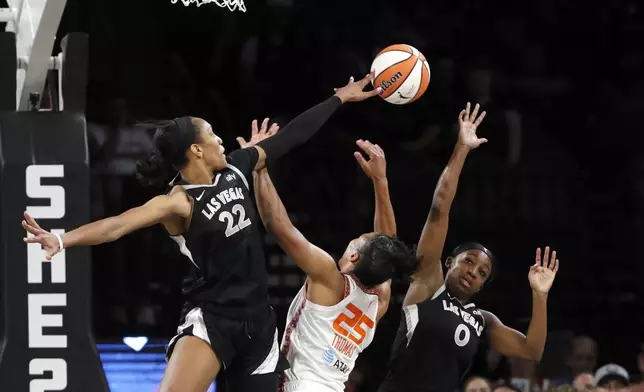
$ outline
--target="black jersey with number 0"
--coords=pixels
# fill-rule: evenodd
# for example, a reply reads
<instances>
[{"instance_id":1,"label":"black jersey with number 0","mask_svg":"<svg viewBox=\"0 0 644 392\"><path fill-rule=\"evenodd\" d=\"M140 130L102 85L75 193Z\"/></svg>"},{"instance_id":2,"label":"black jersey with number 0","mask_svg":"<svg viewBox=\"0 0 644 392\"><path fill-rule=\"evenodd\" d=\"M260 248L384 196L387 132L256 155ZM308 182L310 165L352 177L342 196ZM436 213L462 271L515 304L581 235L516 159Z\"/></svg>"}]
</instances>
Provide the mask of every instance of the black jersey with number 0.
<instances>
[{"instance_id":1,"label":"black jersey with number 0","mask_svg":"<svg viewBox=\"0 0 644 392\"><path fill-rule=\"evenodd\" d=\"M178 182L192 199L192 215L187 229L182 235L172 236L182 253L192 263L189 273L184 281L183 290L184 296L189 307L198 306L228 315L249 315L254 309L268 302L266 263L259 228L261 223L256 210L254 197L251 192L253 171L258 159L258 151L254 147L234 151L227 156L228 167L216 173L212 184L196 185Z\"/></svg>"},{"instance_id":2,"label":"black jersey with number 0","mask_svg":"<svg viewBox=\"0 0 644 392\"><path fill-rule=\"evenodd\" d=\"M469 368L478 347L485 325L482 313L472 302L464 305L447 290L444 284L432 297L418 304L404 306L401 324L394 342L390 370L378 392L392 392L396 391L415 392L452 392L458 390L462 378Z\"/></svg>"}]
</instances>

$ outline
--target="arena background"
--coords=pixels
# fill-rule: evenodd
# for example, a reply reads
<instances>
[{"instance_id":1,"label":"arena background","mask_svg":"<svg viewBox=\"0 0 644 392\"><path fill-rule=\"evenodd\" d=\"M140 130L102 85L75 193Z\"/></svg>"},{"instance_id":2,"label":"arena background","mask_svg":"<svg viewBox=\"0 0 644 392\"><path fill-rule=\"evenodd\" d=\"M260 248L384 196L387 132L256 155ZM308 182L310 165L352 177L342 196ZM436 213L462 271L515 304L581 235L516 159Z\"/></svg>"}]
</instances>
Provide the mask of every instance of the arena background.
<instances>
[{"instance_id":1,"label":"arena background","mask_svg":"<svg viewBox=\"0 0 644 392\"><path fill-rule=\"evenodd\" d=\"M642 4L636 1L597 2L541 0L529 2L497 1L493 2L361 1L246 0L246 12L233 11L211 4L185 6L181 1L123 0L68 0L56 38L54 55L67 32L86 32L89 36L89 67L86 114L90 169L89 194L92 220L122 212L154 196L134 180L133 163L150 151L152 138L134 126L135 121L189 115L207 118L229 151L236 148L235 136L248 136L252 119L268 117L281 124L330 95L350 77L365 75L376 52L393 43L414 45L428 58L433 77L425 97L408 106L390 105L378 98L343 107L315 138L270 169L276 185L295 223L310 240L339 256L350 239L371 229L373 208L372 188L352 157L357 137L379 143L387 154L389 182L401 238L416 242L430 206L433 189L456 139L452 127L463 104L489 98L483 106L489 115L478 133L491 141L469 155L452 210L446 252L464 240L479 240L495 252L501 267L499 276L476 303L496 313L508 325L526 331L532 304L527 276L537 246L550 245L558 251L562 265L549 298L549 332L546 353L540 366L499 358L483 347L471 372L492 378L563 379L571 376L567 363L571 337L586 334L598 342L598 358L587 352L595 368L612 361L626 367L635 379L643 371L644 309L642 300L644 271L639 245L644 233L644 156L641 152L644 99L643 54L644 22ZM147 383L154 384L162 371L163 346L176 330L181 302L179 277L188 266L161 228L153 227L91 250L93 331L114 392L138 383L142 392L143 374L152 373ZM370 348L361 356L347 390L372 391L384 374L405 288L400 286ZM272 300L280 320L285 320L288 306L304 278L267 235L266 241ZM121 343L125 337L147 336L146 360Z\"/></svg>"}]
</instances>

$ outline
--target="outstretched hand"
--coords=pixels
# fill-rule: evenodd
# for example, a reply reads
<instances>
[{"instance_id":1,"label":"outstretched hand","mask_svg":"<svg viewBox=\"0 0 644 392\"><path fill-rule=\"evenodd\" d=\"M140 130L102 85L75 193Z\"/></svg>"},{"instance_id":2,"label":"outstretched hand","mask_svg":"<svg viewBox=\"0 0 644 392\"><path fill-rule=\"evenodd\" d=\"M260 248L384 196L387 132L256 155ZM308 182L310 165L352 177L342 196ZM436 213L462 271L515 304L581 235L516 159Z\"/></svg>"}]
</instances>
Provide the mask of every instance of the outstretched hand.
<instances>
[{"instance_id":1,"label":"outstretched hand","mask_svg":"<svg viewBox=\"0 0 644 392\"><path fill-rule=\"evenodd\" d=\"M364 100L382 93L382 88L378 87L370 91L363 91L364 89L371 81L375 76L375 71L372 72L359 81L355 82L353 77L350 77L348 84L341 88L334 88L335 94L343 103L348 102L356 102Z\"/></svg>"},{"instance_id":2,"label":"outstretched hand","mask_svg":"<svg viewBox=\"0 0 644 392\"><path fill-rule=\"evenodd\" d=\"M46 260L51 260L54 255L61 251L57 236L43 229L42 229L26 210L24 213L24 219L22 222L22 226L33 236L30 236L23 238L24 243L39 243L45 251L45 256Z\"/></svg>"},{"instance_id":3,"label":"outstretched hand","mask_svg":"<svg viewBox=\"0 0 644 392\"><path fill-rule=\"evenodd\" d=\"M257 120L253 120L251 127L251 137L248 142L242 137L237 137L236 140L241 148L245 148L254 146L259 142L272 136L279 130L279 125L276 123L274 123L268 128L269 118L265 118L262 123L259 129Z\"/></svg>"},{"instance_id":4,"label":"outstretched hand","mask_svg":"<svg viewBox=\"0 0 644 392\"><path fill-rule=\"evenodd\" d=\"M551 288L559 267L559 260L555 257L557 256L556 251L552 250L552 255L550 255L550 249L548 246L545 248L543 260L541 256L541 248L536 248L535 264L530 269L528 277L529 279L530 285L533 290L543 294L547 294Z\"/></svg>"},{"instance_id":5,"label":"outstretched hand","mask_svg":"<svg viewBox=\"0 0 644 392\"><path fill-rule=\"evenodd\" d=\"M473 150L489 140L483 138L479 138L476 134L477 127L481 124L487 113L484 110L479 116L478 114L480 107L478 103L475 105L474 110L470 113L471 104L468 102L465 109L459 113L459 131L458 142L463 145Z\"/></svg>"},{"instance_id":6,"label":"outstretched hand","mask_svg":"<svg viewBox=\"0 0 644 392\"><path fill-rule=\"evenodd\" d=\"M379 180L386 179L386 164L385 153L379 145L370 143L369 141L358 140L356 143L359 148L370 158L367 162L361 152L354 152L354 156L367 176L373 180Z\"/></svg>"}]
</instances>

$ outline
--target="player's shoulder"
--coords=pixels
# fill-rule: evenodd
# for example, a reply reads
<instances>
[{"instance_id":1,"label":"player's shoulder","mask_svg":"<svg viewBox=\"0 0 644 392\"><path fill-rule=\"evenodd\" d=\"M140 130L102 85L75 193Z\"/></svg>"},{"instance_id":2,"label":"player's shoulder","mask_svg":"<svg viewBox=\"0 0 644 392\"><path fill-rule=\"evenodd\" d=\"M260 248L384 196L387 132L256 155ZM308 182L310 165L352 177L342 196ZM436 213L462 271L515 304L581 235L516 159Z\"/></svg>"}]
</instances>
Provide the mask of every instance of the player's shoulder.
<instances>
[{"instance_id":1,"label":"player's shoulder","mask_svg":"<svg viewBox=\"0 0 644 392\"><path fill-rule=\"evenodd\" d=\"M191 202L184 192L176 189L165 194L158 195L147 202L140 208L150 208L159 211L163 211L165 215L178 215L182 217L188 216L191 206Z\"/></svg>"},{"instance_id":2,"label":"player's shoulder","mask_svg":"<svg viewBox=\"0 0 644 392\"><path fill-rule=\"evenodd\" d=\"M499 318L493 313L492 312L481 309L477 309L487 324L490 325L501 324L501 322Z\"/></svg>"}]
</instances>

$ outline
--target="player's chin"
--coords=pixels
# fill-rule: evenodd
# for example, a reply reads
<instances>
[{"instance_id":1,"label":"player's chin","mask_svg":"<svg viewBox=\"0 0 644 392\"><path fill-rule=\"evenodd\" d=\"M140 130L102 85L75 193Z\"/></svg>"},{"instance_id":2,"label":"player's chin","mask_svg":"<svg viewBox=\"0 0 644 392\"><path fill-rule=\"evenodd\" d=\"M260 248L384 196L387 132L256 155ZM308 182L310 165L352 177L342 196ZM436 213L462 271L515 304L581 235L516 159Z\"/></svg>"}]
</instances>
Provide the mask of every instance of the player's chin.
<instances>
[{"instance_id":1,"label":"player's chin","mask_svg":"<svg viewBox=\"0 0 644 392\"><path fill-rule=\"evenodd\" d=\"M463 298L467 298L472 296L475 292L474 287L462 278L458 277L452 280L452 289L458 297Z\"/></svg>"}]
</instances>

